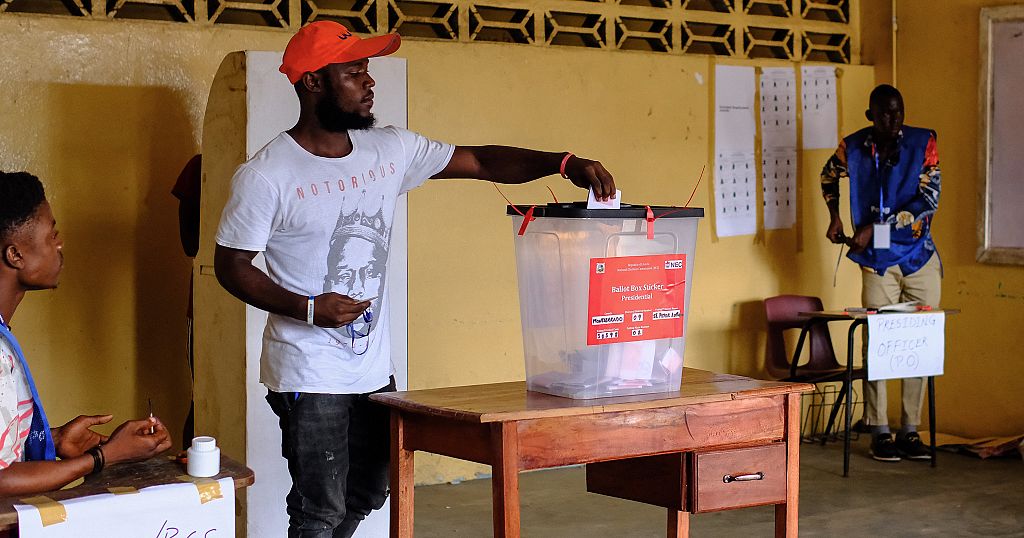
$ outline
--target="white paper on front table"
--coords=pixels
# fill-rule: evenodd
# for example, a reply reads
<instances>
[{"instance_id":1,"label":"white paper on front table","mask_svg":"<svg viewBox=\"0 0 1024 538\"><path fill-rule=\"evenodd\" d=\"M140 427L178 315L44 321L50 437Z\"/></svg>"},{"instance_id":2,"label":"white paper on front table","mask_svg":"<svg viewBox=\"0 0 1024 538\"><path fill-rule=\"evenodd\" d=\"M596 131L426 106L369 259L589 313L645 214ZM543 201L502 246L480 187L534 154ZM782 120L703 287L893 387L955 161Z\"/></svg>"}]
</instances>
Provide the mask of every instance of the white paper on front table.
<instances>
[{"instance_id":1,"label":"white paper on front table","mask_svg":"<svg viewBox=\"0 0 1024 538\"><path fill-rule=\"evenodd\" d=\"M795 68L762 68L760 83L761 152L764 225L765 229L775 229L790 228L795 224L797 156L796 151L796 91Z\"/></svg>"},{"instance_id":2,"label":"white paper on front table","mask_svg":"<svg viewBox=\"0 0 1024 538\"><path fill-rule=\"evenodd\" d=\"M716 226L717 235L721 237L753 234L756 230L756 195L755 140L756 126L754 110L755 76L754 67L718 65L715 72L715 167L714 171Z\"/></svg>"},{"instance_id":3,"label":"white paper on front table","mask_svg":"<svg viewBox=\"0 0 1024 538\"><path fill-rule=\"evenodd\" d=\"M868 366L867 371L869 380L922 377L942 375L944 363L944 326L945 316L942 312L925 314L877 314L868 316Z\"/></svg>"},{"instance_id":4,"label":"white paper on front table","mask_svg":"<svg viewBox=\"0 0 1024 538\"><path fill-rule=\"evenodd\" d=\"M835 68L828 66L803 66L801 73L802 81L803 137L803 149L834 149L838 146L837 101L837 81Z\"/></svg>"},{"instance_id":5,"label":"white paper on front table","mask_svg":"<svg viewBox=\"0 0 1024 538\"><path fill-rule=\"evenodd\" d=\"M19 520L19 537L24 538L81 538L121 536L125 537L182 538L189 536L196 538L233 538L235 534L233 478L218 479L221 497L202 502L196 485L192 483L169 484L144 488L135 493L117 494L102 494L61 501L67 516L65 521L43 526L38 508L30 505L15 505Z\"/></svg>"}]
</instances>

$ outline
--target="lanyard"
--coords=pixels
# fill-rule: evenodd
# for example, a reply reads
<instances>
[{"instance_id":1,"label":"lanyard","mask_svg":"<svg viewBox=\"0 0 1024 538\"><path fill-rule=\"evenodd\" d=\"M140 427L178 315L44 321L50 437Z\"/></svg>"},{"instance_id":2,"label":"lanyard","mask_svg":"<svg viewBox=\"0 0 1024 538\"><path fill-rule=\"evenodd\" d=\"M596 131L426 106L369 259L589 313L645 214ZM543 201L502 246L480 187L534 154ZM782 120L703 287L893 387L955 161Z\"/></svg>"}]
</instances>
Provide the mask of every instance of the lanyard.
<instances>
[{"instance_id":1,"label":"lanyard","mask_svg":"<svg viewBox=\"0 0 1024 538\"><path fill-rule=\"evenodd\" d=\"M8 342L19 361L33 400L33 415L29 434L25 441L25 457L26 461L55 460L55 448L48 421L26 360L18 342L0 316L0 336Z\"/></svg>"},{"instance_id":2,"label":"lanyard","mask_svg":"<svg viewBox=\"0 0 1024 538\"><path fill-rule=\"evenodd\" d=\"M876 178L879 184L879 223L884 223L888 208L885 206L884 201L883 179L881 173L881 167L879 153L875 144L872 144L872 152L874 159Z\"/></svg>"}]
</instances>

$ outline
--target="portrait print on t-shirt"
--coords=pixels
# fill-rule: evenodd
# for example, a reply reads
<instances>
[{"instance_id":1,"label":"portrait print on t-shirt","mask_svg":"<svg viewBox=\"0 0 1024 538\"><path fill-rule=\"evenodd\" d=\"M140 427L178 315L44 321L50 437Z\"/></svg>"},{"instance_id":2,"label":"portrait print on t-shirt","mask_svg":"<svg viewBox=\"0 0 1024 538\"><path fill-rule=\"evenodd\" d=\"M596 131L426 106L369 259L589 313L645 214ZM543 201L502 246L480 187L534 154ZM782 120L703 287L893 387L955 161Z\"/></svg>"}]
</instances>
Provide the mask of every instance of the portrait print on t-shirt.
<instances>
[{"instance_id":1,"label":"portrait print on t-shirt","mask_svg":"<svg viewBox=\"0 0 1024 538\"><path fill-rule=\"evenodd\" d=\"M343 207L339 215L335 229L330 240L323 291L339 293L360 301L368 300L372 302L367 314L358 318L347 327L340 328L337 332L346 340L367 335L379 310L380 301L383 296L389 245L390 228L384 217L384 196L374 200L360 199L355 209L349 212Z\"/></svg>"},{"instance_id":2,"label":"portrait print on t-shirt","mask_svg":"<svg viewBox=\"0 0 1024 538\"><path fill-rule=\"evenodd\" d=\"M229 248L264 253L267 274L276 285L303 296L335 293L370 302L370 307L350 324L338 328L308 327L304 320L275 314L268 315L260 364L260 379L270 390L346 394L369 392L386 385L391 372L389 318L385 302L387 262L398 197L421 185L448 165L455 147L392 126L349 132L353 151L345 157L331 158L312 155L287 133L281 133L236 171L217 233L216 244Z\"/></svg>"}]
</instances>

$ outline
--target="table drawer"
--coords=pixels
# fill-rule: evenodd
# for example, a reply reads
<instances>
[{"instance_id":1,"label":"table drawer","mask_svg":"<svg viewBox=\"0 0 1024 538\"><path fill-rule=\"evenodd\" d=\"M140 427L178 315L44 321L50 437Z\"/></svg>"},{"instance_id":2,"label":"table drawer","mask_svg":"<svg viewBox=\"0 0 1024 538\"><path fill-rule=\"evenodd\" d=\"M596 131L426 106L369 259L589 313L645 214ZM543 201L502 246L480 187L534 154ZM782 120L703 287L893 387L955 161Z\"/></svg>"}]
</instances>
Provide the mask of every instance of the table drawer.
<instances>
[{"instance_id":1,"label":"table drawer","mask_svg":"<svg viewBox=\"0 0 1024 538\"><path fill-rule=\"evenodd\" d=\"M696 513L785 502L787 487L786 459L787 453L785 443L776 443L769 445L749 448L693 453L691 461L690 486L691 512Z\"/></svg>"}]
</instances>

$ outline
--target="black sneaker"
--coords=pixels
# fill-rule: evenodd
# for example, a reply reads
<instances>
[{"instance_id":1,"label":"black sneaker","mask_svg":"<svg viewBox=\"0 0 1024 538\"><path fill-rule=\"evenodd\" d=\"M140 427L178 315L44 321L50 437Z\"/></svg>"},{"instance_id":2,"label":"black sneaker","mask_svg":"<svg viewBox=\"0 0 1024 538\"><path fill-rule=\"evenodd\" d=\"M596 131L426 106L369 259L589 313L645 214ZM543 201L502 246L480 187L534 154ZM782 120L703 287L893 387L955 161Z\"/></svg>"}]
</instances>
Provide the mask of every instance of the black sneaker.
<instances>
[{"instance_id":1,"label":"black sneaker","mask_svg":"<svg viewBox=\"0 0 1024 538\"><path fill-rule=\"evenodd\" d=\"M903 457L913 460L920 460L927 461L932 459L930 448L924 445L921 440L920 435L916 432L909 432L905 435L897 436L896 445L899 454Z\"/></svg>"},{"instance_id":2,"label":"black sneaker","mask_svg":"<svg viewBox=\"0 0 1024 538\"><path fill-rule=\"evenodd\" d=\"M886 462L899 462L901 458L892 435L888 433L874 435L870 449L870 455L876 460Z\"/></svg>"}]
</instances>

